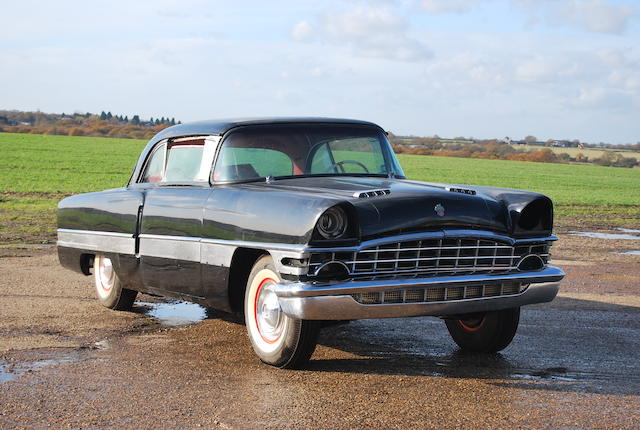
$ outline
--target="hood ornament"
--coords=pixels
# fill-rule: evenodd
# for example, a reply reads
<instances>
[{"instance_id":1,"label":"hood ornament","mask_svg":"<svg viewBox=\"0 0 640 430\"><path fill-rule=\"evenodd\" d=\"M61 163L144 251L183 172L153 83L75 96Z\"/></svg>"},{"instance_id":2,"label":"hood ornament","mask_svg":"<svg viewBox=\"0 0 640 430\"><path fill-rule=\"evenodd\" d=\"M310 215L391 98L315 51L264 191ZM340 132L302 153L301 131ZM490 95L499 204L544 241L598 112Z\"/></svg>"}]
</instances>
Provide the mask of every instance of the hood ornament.
<instances>
[{"instance_id":1,"label":"hood ornament","mask_svg":"<svg viewBox=\"0 0 640 430\"><path fill-rule=\"evenodd\" d=\"M434 208L435 213L439 216L442 217L445 215L445 209L443 205L441 204L437 204Z\"/></svg>"}]
</instances>

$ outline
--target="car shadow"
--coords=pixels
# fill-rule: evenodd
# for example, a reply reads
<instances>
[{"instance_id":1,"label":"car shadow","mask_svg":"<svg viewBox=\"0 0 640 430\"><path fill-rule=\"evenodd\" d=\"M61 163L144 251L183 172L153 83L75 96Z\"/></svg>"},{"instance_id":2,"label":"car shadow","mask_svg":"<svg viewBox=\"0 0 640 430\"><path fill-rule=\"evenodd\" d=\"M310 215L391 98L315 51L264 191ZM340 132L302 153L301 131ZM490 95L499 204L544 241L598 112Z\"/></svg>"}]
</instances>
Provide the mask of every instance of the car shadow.
<instances>
[{"instance_id":1,"label":"car shadow","mask_svg":"<svg viewBox=\"0 0 640 430\"><path fill-rule=\"evenodd\" d=\"M640 363L635 355L640 348L640 307L559 297L550 304L535 305L523 308L520 327L512 345L500 353L485 354L462 351L450 338L444 323L433 318L420 318L377 320L363 320L326 327L321 333L318 345L343 351L348 358L324 358L318 354L311 361L307 369L319 372L328 372L483 379L496 386L507 386L521 389L618 394L637 394L637 388L640 384Z\"/></svg>"}]
</instances>

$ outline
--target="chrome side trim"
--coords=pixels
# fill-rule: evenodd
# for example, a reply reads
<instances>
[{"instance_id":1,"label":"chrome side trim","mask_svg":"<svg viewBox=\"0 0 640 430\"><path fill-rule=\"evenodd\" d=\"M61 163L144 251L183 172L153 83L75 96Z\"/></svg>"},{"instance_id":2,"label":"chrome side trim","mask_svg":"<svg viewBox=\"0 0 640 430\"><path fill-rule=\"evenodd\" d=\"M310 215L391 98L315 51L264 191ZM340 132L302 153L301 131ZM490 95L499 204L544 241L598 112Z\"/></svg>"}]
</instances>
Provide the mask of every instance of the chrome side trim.
<instances>
[{"instance_id":1,"label":"chrome side trim","mask_svg":"<svg viewBox=\"0 0 640 430\"><path fill-rule=\"evenodd\" d=\"M424 316L436 316L443 317L478 312L484 312L512 308L530 304L548 302L554 299L559 289L559 282L549 282L530 285L523 293L510 296L494 297L425 303L366 305L360 304L349 295L308 297L283 297L278 300L284 313L293 318L313 320L343 320L377 318L386 318Z\"/></svg>"},{"instance_id":2,"label":"chrome side trim","mask_svg":"<svg viewBox=\"0 0 640 430\"><path fill-rule=\"evenodd\" d=\"M273 250L302 253L307 250L307 246L300 244L289 244L265 242L256 242L237 240L231 240L215 239L203 238L200 240L205 243L228 245L238 247L244 247L258 249Z\"/></svg>"},{"instance_id":3,"label":"chrome side trim","mask_svg":"<svg viewBox=\"0 0 640 430\"><path fill-rule=\"evenodd\" d=\"M200 262L200 239L190 237L161 235L145 234L140 234L139 253L142 256L147 256L196 262Z\"/></svg>"},{"instance_id":4,"label":"chrome side trim","mask_svg":"<svg viewBox=\"0 0 640 430\"><path fill-rule=\"evenodd\" d=\"M277 270L283 274L301 275L306 274L307 268L299 268L287 266L281 263L284 258L301 258L303 246L294 245L250 242L207 239L196 237L146 234L140 234L140 255L176 259L223 267L230 267L233 254L238 247L243 247L257 249L262 249L269 252L273 257Z\"/></svg>"},{"instance_id":5,"label":"chrome side trim","mask_svg":"<svg viewBox=\"0 0 640 430\"><path fill-rule=\"evenodd\" d=\"M57 246L81 249L93 251L98 251L132 255L135 255L135 239L133 234L110 232L81 230L65 229L58 229L57 232L58 237Z\"/></svg>"}]
</instances>

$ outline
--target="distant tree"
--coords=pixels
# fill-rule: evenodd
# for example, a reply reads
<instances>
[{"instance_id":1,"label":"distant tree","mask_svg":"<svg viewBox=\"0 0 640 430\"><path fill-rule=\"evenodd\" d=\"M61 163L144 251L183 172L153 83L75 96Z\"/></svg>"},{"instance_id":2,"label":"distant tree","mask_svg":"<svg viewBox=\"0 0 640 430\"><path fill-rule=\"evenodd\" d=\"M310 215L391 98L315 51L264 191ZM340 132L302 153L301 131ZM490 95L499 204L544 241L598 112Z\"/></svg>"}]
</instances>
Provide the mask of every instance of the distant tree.
<instances>
[{"instance_id":1,"label":"distant tree","mask_svg":"<svg viewBox=\"0 0 640 430\"><path fill-rule=\"evenodd\" d=\"M160 125L160 123L161 123L159 119L156 118L155 123L155 125Z\"/></svg>"},{"instance_id":2,"label":"distant tree","mask_svg":"<svg viewBox=\"0 0 640 430\"><path fill-rule=\"evenodd\" d=\"M523 140L528 143L532 143L537 142L537 137L536 137L532 135L527 135Z\"/></svg>"},{"instance_id":3,"label":"distant tree","mask_svg":"<svg viewBox=\"0 0 640 430\"><path fill-rule=\"evenodd\" d=\"M134 115L131 120L131 124L134 125L140 125L140 120L139 115Z\"/></svg>"},{"instance_id":4,"label":"distant tree","mask_svg":"<svg viewBox=\"0 0 640 430\"><path fill-rule=\"evenodd\" d=\"M100 115L100 120L104 120L103 121L107 119L107 115L103 110Z\"/></svg>"},{"instance_id":5,"label":"distant tree","mask_svg":"<svg viewBox=\"0 0 640 430\"><path fill-rule=\"evenodd\" d=\"M127 123L129 122L128 116L125 116L123 121Z\"/></svg>"},{"instance_id":6,"label":"distant tree","mask_svg":"<svg viewBox=\"0 0 640 430\"><path fill-rule=\"evenodd\" d=\"M175 120L176 119L172 117L170 123L171 125L175 125L176 124Z\"/></svg>"},{"instance_id":7,"label":"distant tree","mask_svg":"<svg viewBox=\"0 0 640 430\"><path fill-rule=\"evenodd\" d=\"M112 119L113 117L112 113L109 111L107 114L107 119Z\"/></svg>"}]
</instances>

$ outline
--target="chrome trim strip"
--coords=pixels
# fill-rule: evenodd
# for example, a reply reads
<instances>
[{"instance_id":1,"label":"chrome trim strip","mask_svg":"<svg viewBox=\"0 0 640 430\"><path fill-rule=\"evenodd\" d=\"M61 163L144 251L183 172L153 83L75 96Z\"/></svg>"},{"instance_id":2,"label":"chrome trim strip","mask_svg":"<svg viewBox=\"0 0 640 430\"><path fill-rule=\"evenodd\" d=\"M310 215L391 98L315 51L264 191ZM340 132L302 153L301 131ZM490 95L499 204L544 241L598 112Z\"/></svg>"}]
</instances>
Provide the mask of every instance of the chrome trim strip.
<instances>
[{"instance_id":1,"label":"chrome trim strip","mask_svg":"<svg viewBox=\"0 0 640 430\"><path fill-rule=\"evenodd\" d=\"M139 255L152 257L172 259L195 262L200 262L200 239L196 238L179 236L170 236L146 234L140 234Z\"/></svg>"},{"instance_id":2,"label":"chrome trim strip","mask_svg":"<svg viewBox=\"0 0 640 430\"><path fill-rule=\"evenodd\" d=\"M323 285L302 282L280 283L276 285L275 291L279 298L296 298L325 296L348 295L357 293L376 292L398 289L434 287L463 284L480 284L506 282L534 283L557 282L561 280L565 274L562 270L554 266L549 266L539 271L511 273L496 275L485 274L481 275L462 275L438 277L416 278L395 278L383 280L353 281Z\"/></svg>"},{"instance_id":3,"label":"chrome trim strip","mask_svg":"<svg viewBox=\"0 0 640 430\"><path fill-rule=\"evenodd\" d=\"M294 252L301 254L307 250L306 245L296 244L271 243L269 242L254 242L238 240L229 240L217 239L201 238L202 243L206 243L227 245L239 247L244 247L258 249Z\"/></svg>"},{"instance_id":4,"label":"chrome trim strip","mask_svg":"<svg viewBox=\"0 0 640 430\"><path fill-rule=\"evenodd\" d=\"M59 228L57 230L58 234L62 233L83 234L87 235L108 236L128 238L132 238L134 234L126 233L113 232L101 231L81 230L69 229L65 229Z\"/></svg>"},{"instance_id":5,"label":"chrome trim strip","mask_svg":"<svg viewBox=\"0 0 640 430\"><path fill-rule=\"evenodd\" d=\"M102 252L107 252L131 255L135 255L135 239L133 234L110 232L66 229L58 229L57 232L58 237L57 246Z\"/></svg>"},{"instance_id":6,"label":"chrome trim strip","mask_svg":"<svg viewBox=\"0 0 640 430\"><path fill-rule=\"evenodd\" d=\"M141 239L167 240L179 241L192 242L200 242L201 240L200 238L196 237L181 236L165 235L148 234L140 234L139 237Z\"/></svg>"},{"instance_id":7,"label":"chrome trim strip","mask_svg":"<svg viewBox=\"0 0 640 430\"><path fill-rule=\"evenodd\" d=\"M524 292L519 294L499 297L489 297L451 301L420 303L366 305L358 303L351 295L309 297L279 297L280 306L284 313L293 318L312 320L341 320L422 316L437 316L441 317L452 316L469 313L492 311L517 307L530 304L548 302L554 299L559 289L559 282L548 282L530 285Z\"/></svg>"}]
</instances>

